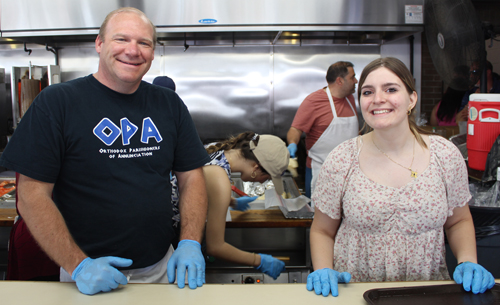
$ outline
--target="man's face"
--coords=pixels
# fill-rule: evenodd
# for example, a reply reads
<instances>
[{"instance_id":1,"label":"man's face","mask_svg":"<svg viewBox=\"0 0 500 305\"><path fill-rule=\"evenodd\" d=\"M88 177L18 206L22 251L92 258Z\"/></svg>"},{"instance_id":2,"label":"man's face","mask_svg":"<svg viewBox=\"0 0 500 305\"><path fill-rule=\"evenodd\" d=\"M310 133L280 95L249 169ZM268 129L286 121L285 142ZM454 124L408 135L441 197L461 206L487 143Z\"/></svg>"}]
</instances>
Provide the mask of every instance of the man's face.
<instances>
[{"instance_id":1,"label":"man's face","mask_svg":"<svg viewBox=\"0 0 500 305\"><path fill-rule=\"evenodd\" d=\"M154 52L153 29L148 21L135 13L127 12L123 12L112 17L109 21L103 38L98 36L95 43L97 52L100 54L99 67L98 71L95 75L98 80L109 88L122 93L133 93L138 87L142 78L148 71L154 58Z\"/></svg>"},{"instance_id":2,"label":"man's face","mask_svg":"<svg viewBox=\"0 0 500 305\"><path fill-rule=\"evenodd\" d=\"M345 94L345 96L355 93L356 85L358 82L358 80L356 78L355 73L352 67L348 67L348 74L342 79L344 80L343 87Z\"/></svg>"}]
</instances>

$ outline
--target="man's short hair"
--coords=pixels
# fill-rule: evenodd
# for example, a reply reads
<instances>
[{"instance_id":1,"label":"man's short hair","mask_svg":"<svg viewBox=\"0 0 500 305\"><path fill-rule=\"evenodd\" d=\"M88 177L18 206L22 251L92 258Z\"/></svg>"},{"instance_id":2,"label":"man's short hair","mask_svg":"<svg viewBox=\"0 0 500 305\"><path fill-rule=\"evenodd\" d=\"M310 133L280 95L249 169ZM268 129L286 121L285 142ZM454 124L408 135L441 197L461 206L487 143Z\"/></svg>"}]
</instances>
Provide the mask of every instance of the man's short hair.
<instances>
[{"instance_id":1,"label":"man's short hair","mask_svg":"<svg viewBox=\"0 0 500 305\"><path fill-rule=\"evenodd\" d=\"M338 77L340 77L345 78L349 72L347 67L354 67L353 63L345 61L339 61L329 66L327 71L326 78L327 83L330 84L335 82Z\"/></svg>"},{"instance_id":2,"label":"man's short hair","mask_svg":"<svg viewBox=\"0 0 500 305\"><path fill-rule=\"evenodd\" d=\"M109 13L105 18L102 24L101 25L99 32L100 39L103 41L105 40L105 35L106 29L110 19L117 14L126 12L129 13L134 13L140 16L149 22L149 23L152 27L153 31L153 49L154 49L156 45L157 35L156 28L155 26L149 18L140 10L136 8L132 7L122 7L120 8L115 10Z\"/></svg>"}]
</instances>

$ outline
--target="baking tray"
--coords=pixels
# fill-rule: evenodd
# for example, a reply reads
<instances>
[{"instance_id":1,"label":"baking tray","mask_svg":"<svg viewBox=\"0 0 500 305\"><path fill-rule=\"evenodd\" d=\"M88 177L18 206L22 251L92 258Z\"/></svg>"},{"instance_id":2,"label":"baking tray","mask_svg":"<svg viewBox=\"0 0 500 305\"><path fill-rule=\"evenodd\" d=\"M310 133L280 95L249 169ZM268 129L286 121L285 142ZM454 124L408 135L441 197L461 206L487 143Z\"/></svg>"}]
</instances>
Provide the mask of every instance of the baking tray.
<instances>
[{"instance_id":1,"label":"baking tray","mask_svg":"<svg viewBox=\"0 0 500 305\"><path fill-rule=\"evenodd\" d=\"M466 292L461 285L457 284L424 286L404 287L376 289L372 289L365 292L363 296L369 305L421 305L419 304L432 305L448 304L457 305L473 305L482 304L480 305L500 304L500 284L497 283L492 289L482 294L474 294L471 292Z\"/></svg>"}]
</instances>

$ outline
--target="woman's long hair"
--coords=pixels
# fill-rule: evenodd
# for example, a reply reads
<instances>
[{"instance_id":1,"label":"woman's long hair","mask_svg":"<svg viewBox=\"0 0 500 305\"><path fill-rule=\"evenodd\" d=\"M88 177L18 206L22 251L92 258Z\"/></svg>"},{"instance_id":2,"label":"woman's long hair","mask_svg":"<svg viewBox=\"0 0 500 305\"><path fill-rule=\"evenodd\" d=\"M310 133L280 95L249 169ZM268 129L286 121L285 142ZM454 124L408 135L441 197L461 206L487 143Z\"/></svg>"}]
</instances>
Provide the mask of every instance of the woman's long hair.
<instances>
[{"instance_id":1,"label":"woman's long hair","mask_svg":"<svg viewBox=\"0 0 500 305\"><path fill-rule=\"evenodd\" d=\"M454 117L458 111L461 105L462 100L466 92L461 90L456 90L450 87L449 87L444 94L441 100L440 105L437 112L437 116L439 120L444 121L451 121Z\"/></svg>"},{"instance_id":2,"label":"woman's long hair","mask_svg":"<svg viewBox=\"0 0 500 305\"><path fill-rule=\"evenodd\" d=\"M207 147L206 150L209 154L222 150L240 149L242 156L246 159L254 161L259 164L258 160L250 149L250 141L254 141L254 144L257 145L259 140L258 134L255 138L256 133L251 131L241 133L237 136L233 136L224 141L216 143Z\"/></svg>"},{"instance_id":3,"label":"woman's long hair","mask_svg":"<svg viewBox=\"0 0 500 305\"><path fill-rule=\"evenodd\" d=\"M382 58L376 59L367 65L363 70L360 77L358 87L358 101L360 101L361 89L368 75L372 72L379 68L384 67L391 71L399 77L405 86L405 87L409 95L416 91L414 79L412 75L404 63L398 59L393 57ZM430 134L430 133L419 128L416 123L415 118L415 106L408 117L409 126L410 130L414 135L417 141L422 147L427 148L427 146L420 134ZM365 123L360 133L366 133L374 129Z\"/></svg>"}]
</instances>

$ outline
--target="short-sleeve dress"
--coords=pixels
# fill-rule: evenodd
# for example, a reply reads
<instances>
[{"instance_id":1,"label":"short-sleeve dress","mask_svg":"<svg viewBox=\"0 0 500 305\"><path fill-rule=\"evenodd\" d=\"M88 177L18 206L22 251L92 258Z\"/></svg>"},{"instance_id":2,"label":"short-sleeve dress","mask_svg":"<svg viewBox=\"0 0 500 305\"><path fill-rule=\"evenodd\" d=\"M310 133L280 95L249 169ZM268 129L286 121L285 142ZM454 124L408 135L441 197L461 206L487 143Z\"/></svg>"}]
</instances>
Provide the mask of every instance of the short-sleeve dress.
<instances>
[{"instance_id":1,"label":"short-sleeve dress","mask_svg":"<svg viewBox=\"0 0 500 305\"><path fill-rule=\"evenodd\" d=\"M318 209L333 219L343 218L335 239L334 252L334 269L340 272L349 271L354 282L443 280L450 279L445 261L444 224L455 208L465 206L471 198L468 187L468 177L465 163L462 156L453 143L439 136L429 136L430 163L424 172L420 173L417 178L400 188L389 187L377 183L368 178L359 168L359 153L362 148L362 138L355 138L345 141L330 153L321 170L313 199Z\"/></svg>"}]
</instances>

